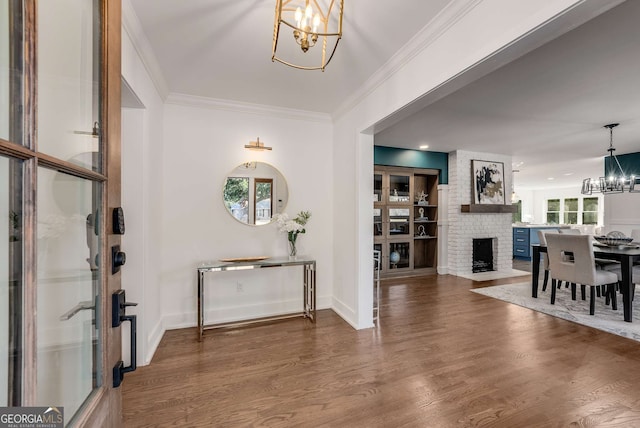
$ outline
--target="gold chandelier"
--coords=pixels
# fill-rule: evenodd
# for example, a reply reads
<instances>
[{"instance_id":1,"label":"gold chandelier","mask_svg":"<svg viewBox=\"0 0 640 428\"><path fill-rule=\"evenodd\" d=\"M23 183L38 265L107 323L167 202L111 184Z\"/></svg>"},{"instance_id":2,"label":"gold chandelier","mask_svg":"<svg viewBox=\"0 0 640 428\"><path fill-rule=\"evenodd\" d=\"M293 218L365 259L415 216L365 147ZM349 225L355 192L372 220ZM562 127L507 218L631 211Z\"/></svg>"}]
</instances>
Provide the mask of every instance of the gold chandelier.
<instances>
[{"instance_id":1,"label":"gold chandelier","mask_svg":"<svg viewBox=\"0 0 640 428\"><path fill-rule=\"evenodd\" d=\"M275 20L272 50L272 61L276 61L295 68L307 70L323 70L332 58L342 35L343 0L325 0L329 4L323 9L317 0L276 0ZM288 36L287 31L283 32L281 51L285 57L277 56L278 46L282 25L293 29L292 36ZM320 40L320 49L313 49ZM286 60L282 58L291 58Z\"/></svg>"}]
</instances>

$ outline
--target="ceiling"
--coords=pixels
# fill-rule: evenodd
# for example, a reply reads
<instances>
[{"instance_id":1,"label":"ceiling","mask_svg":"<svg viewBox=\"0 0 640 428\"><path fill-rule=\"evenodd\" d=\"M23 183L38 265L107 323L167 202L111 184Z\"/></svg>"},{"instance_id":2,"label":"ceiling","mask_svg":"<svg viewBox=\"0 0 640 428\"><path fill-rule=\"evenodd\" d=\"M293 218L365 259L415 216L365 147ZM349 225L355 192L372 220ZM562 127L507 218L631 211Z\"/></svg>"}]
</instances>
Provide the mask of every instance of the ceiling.
<instances>
[{"instance_id":1,"label":"ceiling","mask_svg":"<svg viewBox=\"0 0 640 428\"><path fill-rule=\"evenodd\" d=\"M302 71L271 61L272 41L276 0L130 0L154 52L170 92L326 113L335 111L347 95L353 93L420 30L440 12L451 0L405 0L394 2L378 2L372 8L370 0L344 0L343 37L332 60L324 71ZM327 0L318 0L322 5Z\"/></svg>"},{"instance_id":2,"label":"ceiling","mask_svg":"<svg viewBox=\"0 0 640 428\"><path fill-rule=\"evenodd\" d=\"M430 105L376 134L376 145L417 149L420 144L429 144L429 150L447 152L457 149L513 155L516 185L522 188L578 187L584 177L602 175L602 158L609 144L609 133L602 126L613 121L622 123L614 132L614 144L617 154L640 151L640 28L640 1L628 1ZM345 0L343 39L326 71L301 71L270 61L275 0L130 0L133 6L171 93L190 95L328 113L336 111L344 99L355 92L381 67L449 4L450 0L404 0L396 2L376 2L375 8L365 0Z\"/></svg>"}]
</instances>

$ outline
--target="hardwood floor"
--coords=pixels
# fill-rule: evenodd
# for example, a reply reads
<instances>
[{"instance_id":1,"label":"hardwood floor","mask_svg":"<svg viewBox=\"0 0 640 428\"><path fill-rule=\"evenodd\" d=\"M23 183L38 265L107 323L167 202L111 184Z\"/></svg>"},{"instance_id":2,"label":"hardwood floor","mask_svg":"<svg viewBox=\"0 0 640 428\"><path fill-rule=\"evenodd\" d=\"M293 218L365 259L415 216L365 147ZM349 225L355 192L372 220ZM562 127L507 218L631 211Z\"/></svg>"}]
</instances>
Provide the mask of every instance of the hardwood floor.
<instances>
[{"instance_id":1,"label":"hardwood floor","mask_svg":"<svg viewBox=\"0 0 640 428\"><path fill-rule=\"evenodd\" d=\"M125 426L234 427L258 426L279 427L569 427L640 427L640 343L469 292L474 287L526 281L529 277L478 283L452 276L432 276L415 279L397 279L383 282L380 326L357 332L330 310L319 311L317 325L297 319L245 328L207 332L203 342L197 342L195 329L167 331L151 364L127 375L122 386Z\"/></svg>"}]
</instances>

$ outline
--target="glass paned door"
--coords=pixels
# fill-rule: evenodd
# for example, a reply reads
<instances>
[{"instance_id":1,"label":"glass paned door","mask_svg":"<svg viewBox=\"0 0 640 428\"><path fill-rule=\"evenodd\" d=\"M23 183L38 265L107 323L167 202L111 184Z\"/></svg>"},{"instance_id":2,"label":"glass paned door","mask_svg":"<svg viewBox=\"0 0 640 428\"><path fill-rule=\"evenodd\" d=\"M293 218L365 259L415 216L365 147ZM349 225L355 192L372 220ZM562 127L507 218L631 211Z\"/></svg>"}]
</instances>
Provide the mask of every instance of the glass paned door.
<instances>
[{"instance_id":1,"label":"glass paned door","mask_svg":"<svg viewBox=\"0 0 640 428\"><path fill-rule=\"evenodd\" d=\"M9 122L10 114L9 112L11 100L10 81L10 47L9 4L8 0L0 0L0 138L9 140Z\"/></svg>"},{"instance_id":2,"label":"glass paned door","mask_svg":"<svg viewBox=\"0 0 640 428\"><path fill-rule=\"evenodd\" d=\"M98 352L98 328L100 324L96 303L100 301L100 276L96 260L100 244L99 227L96 227L101 199L101 184L48 169L38 168L38 205L37 228L37 314L37 404L43 406L64 405L66 415L74 415L98 383L100 376L100 360Z\"/></svg>"},{"instance_id":3,"label":"glass paned door","mask_svg":"<svg viewBox=\"0 0 640 428\"><path fill-rule=\"evenodd\" d=\"M0 156L0 406L13 406L20 403L22 370L22 321L23 282L22 275L24 238L23 233L23 216L21 198L21 185L23 173L22 162Z\"/></svg>"},{"instance_id":4,"label":"glass paned door","mask_svg":"<svg viewBox=\"0 0 640 428\"><path fill-rule=\"evenodd\" d=\"M100 158L92 153L99 153L100 131L99 115L100 47L100 0L66 0L62 1L38 1L38 151L95 171L100 171Z\"/></svg>"}]
</instances>

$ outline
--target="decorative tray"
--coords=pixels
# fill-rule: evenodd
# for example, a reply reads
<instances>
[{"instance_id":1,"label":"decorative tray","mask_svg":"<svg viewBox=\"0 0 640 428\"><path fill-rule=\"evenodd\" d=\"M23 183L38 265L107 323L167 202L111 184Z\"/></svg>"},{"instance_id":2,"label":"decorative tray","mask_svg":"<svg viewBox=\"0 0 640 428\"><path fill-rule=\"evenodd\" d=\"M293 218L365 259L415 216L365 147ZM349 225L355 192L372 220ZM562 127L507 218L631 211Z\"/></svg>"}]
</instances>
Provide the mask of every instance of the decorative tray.
<instances>
[{"instance_id":1,"label":"decorative tray","mask_svg":"<svg viewBox=\"0 0 640 428\"><path fill-rule=\"evenodd\" d=\"M248 257L234 258L230 258L220 259L220 261L225 262L230 262L234 263L243 262L249 262L260 261L265 260L271 258L268 256L256 256L254 257Z\"/></svg>"},{"instance_id":2,"label":"decorative tray","mask_svg":"<svg viewBox=\"0 0 640 428\"><path fill-rule=\"evenodd\" d=\"M621 237L599 236L594 236L594 239L601 244L614 247L623 246L629 244L634 240L630 237Z\"/></svg>"}]
</instances>

